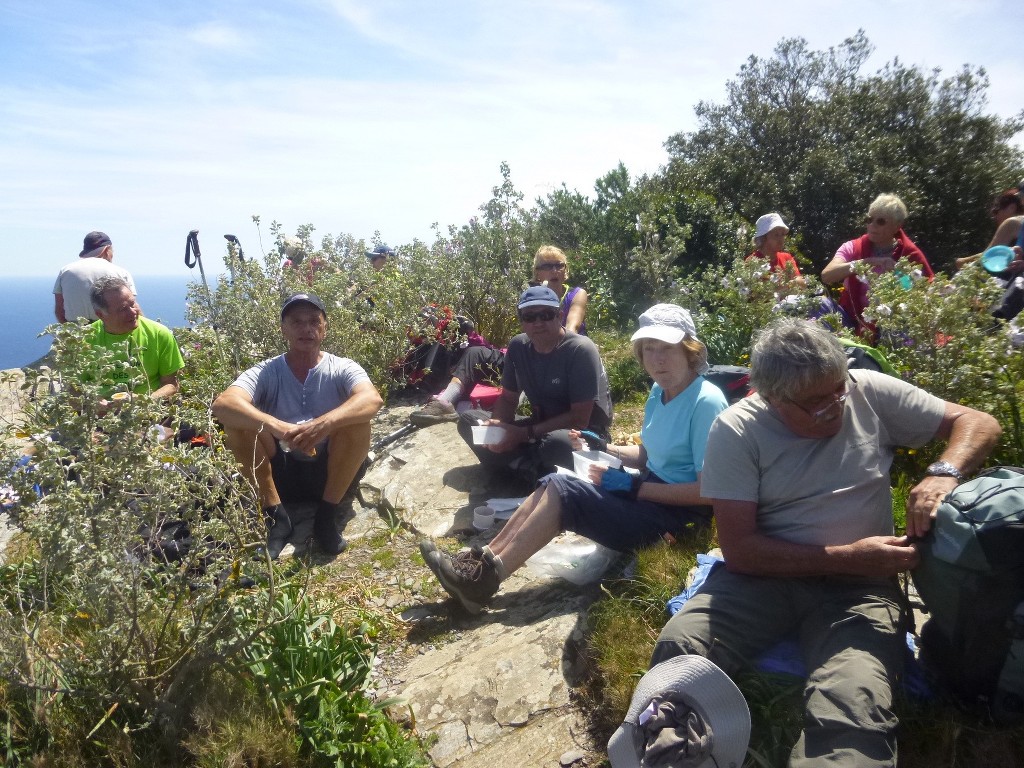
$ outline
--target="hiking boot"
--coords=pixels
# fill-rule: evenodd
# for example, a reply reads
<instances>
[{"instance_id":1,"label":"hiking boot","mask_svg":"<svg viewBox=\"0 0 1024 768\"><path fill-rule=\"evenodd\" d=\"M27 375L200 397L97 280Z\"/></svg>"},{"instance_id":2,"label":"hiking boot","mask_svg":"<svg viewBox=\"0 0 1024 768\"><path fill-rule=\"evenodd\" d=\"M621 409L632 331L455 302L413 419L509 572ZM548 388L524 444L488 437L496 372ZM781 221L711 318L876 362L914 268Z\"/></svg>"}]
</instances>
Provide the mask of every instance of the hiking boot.
<instances>
[{"instance_id":1,"label":"hiking boot","mask_svg":"<svg viewBox=\"0 0 1024 768\"><path fill-rule=\"evenodd\" d=\"M424 407L410 414L409 419L412 424L422 427L445 422L455 422L459 418L454 406L446 401L435 398L427 403Z\"/></svg>"},{"instance_id":2,"label":"hiking boot","mask_svg":"<svg viewBox=\"0 0 1024 768\"><path fill-rule=\"evenodd\" d=\"M337 506L321 500L314 519L313 534L314 540L323 552L330 555L337 555L343 552L347 547L347 542L338 530L337 521Z\"/></svg>"},{"instance_id":3,"label":"hiking boot","mask_svg":"<svg viewBox=\"0 0 1024 768\"><path fill-rule=\"evenodd\" d=\"M453 596L457 598L469 613L475 615L480 613L486 603L499 590L500 580L492 557L477 547L472 550L461 552L453 557L438 553L438 578L442 586Z\"/></svg>"},{"instance_id":4,"label":"hiking boot","mask_svg":"<svg viewBox=\"0 0 1024 768\"><path fill-rule=\"evenodd\" d=\"M293 528L290 518L284 506L280 504L263 509L268 528L267 545L267 551L270 559L277 560L285 546L288 544Z\"/></svg>"}]
</instances>

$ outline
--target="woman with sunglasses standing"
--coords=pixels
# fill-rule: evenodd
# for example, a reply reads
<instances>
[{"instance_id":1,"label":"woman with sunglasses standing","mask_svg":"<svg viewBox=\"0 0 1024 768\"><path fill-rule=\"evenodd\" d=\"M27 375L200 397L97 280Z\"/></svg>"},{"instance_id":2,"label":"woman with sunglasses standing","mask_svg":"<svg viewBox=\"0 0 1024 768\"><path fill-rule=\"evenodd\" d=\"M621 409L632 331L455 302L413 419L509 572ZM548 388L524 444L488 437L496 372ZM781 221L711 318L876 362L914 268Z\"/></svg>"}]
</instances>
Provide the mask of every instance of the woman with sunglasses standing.
<instances>
[{"instance_id":1,"label":"woman with sunglasses standing","mask_svg":"<svg viewBox=\"0 0 1024 768\"><path fill-rule=\"evenodd\" d=\"M843 244L821 274L821 281L828 285L843 284L844 288L839 303L852 320L859 335L874 338L875 327L863 319L863 311L867 307L869 290L866 281L856 275L856 262L864 261L870 264L873 271L878 274L892 270L899 259L905 257L919 266L923 275L930 279L935 275L925 256L903 231L902 226L907 217L907 208L898 196L886 193L880 195L872 202L868 212L866 234Z\"/></svg>"},{"instance_id":2,"label":"woman with sunglasses standing","mask_svg":"<svg viewBox=\"0 0 1024 768\"><path fill-rule=\"evenodd\" d=\"M565 329L586 336L585 318L588 299L587 291L578 286L574 287L567 284L568 274L567 259L565 254L560 248L550 245L540 246L534 257L534 283L547 286L553 290L561 301L561 324Z\"/></svg>"}]
</instances>

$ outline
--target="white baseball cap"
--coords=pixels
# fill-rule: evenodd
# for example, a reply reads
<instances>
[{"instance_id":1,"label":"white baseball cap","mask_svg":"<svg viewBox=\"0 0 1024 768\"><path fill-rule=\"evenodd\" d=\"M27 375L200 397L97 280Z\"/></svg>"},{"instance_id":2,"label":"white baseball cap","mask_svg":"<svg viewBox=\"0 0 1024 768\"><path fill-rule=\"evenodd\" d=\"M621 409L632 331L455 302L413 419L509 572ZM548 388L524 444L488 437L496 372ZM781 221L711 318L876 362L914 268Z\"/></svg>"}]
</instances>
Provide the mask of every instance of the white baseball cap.
<instances>
[{"instance_id":1,"label":"white baseball cap","mask_svg":"<svg viewBox=\"0 0 1024 768\"><path fill-rule=\"evenodd\" d=\"M642 339L653 339L676 345L688 336L698 341L694 322L689 312L678 305L663 303L654 305L640 316L638 330L631 336L631 341Z\"/></svg>"},{"instance_id":2,"label":"white baseball cap","mask_svg":"<svg viewBox=\"0 0 1024 768\"><path fill-rule=\"evenodd\" d=\"M755 227L755 237L761 237L767 234L772 230L779 227L784 228L788 234L789 228L785 223L780 214L774 212L763 215L757 219Z\"/></svg>"}]
</instances>

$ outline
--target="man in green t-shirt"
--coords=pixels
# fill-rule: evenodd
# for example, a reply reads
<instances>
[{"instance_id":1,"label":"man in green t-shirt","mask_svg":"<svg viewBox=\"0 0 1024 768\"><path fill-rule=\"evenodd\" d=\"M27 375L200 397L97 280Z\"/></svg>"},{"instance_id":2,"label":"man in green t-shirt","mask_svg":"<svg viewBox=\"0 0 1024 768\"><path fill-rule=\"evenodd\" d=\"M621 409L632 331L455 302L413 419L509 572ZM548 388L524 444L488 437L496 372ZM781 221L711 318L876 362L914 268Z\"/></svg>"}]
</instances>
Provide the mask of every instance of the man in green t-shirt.
<instances>
[{"instance_id":1,"label":"man in green t-shirt","mask_svg":"<svg viewBox=\"0 0 1024 768\"><path fill-rule=\"evenodd\" d=\"M137 379L140 370L146 378L134 385L133 391L138 394L147 394L154 399L168 398L179 392L178 373L185 365L178 345L171 331L160 323L145 318L127 281L117 276L108 276L97 280L92 287L90 294L92 304L99 319L92 324L87 338L92 345L114 351L131 364L124 370L110 371L106 375L115 387L119 384L131 387L131 379Z\"/></svg>"}]
</instances>

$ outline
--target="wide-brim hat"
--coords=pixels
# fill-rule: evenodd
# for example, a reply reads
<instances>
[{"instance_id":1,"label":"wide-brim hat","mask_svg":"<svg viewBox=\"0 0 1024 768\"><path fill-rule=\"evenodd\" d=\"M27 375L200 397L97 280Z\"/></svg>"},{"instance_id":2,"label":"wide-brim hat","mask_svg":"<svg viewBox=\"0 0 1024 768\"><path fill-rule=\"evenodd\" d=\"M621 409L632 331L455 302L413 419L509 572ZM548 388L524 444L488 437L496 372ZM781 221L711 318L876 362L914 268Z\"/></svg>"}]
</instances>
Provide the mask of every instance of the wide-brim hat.
<instances>
[{"instance_id":1,"label":"wide-brim hat","mask_svg":"<svg viewBox=\"0 0 1024 768\"><path fill-rule=\"evenodd\" d=\"M729 677L709 659L695 655L682 655L656 665L643 676L636 687L625 720L608 742L608 757L613 768L633 768L663 766L682 768L741 768L746 756L750 733L750 713L743 696ZM674 727L667 726L655 731L655 724L664 722L664 717L649 714L667 702L672 702L674 711L685 720Z\"/></svg>"},{"instance_id":2,"label":"wide-brim hat","mask_svg":"<svg viewBox=\"0 0 1024 768\"><path fill-rule=\"evenodd\" d=\"M311 293L297 293L288 297L282 306L281 313L282 320L289 309L295 305L301 303L307 303L313 306L326 316L327 315L324 303L319 297Z\"/></svg>"},{"instance_id":3,"label":"wide-brim hat","mask_svg":"<svg viewBox=\"0 0 1024 768\"><path fill-rule=\"evenodd\" d=\"M654 305L639 317L638 330L631 336L631 341L636 341L642 339L654 339L670 344L678 344L687 336L699 342L693 318L687 310L677 305L663 303Z\"/></svg>"},{"instance_id":4,"label":"wide-brim hat","mask_svg":"<svg viewBox=\"0 0 1024 768\"><path fill-rule=\"evenodd\" d=\"M755 237L761 237L767 234L772 230L779 227L784 228L788 234L789 228L785 223L780 214L774 212L760 216L755 223Z\"/></svg>"},{"instance_id":5,"label":"wide-brim hat","mask_svg":"<svg viewBox=\"0 0 1024 768\"><path fill-rule=\"evenodd\" d=\"M521 310L531 307L540 306L559 309L561 305L560 300L556 293L550 288L546 286L532 286L523 292L520 297L516 309Z\"/></svg>"}]
</instances>

